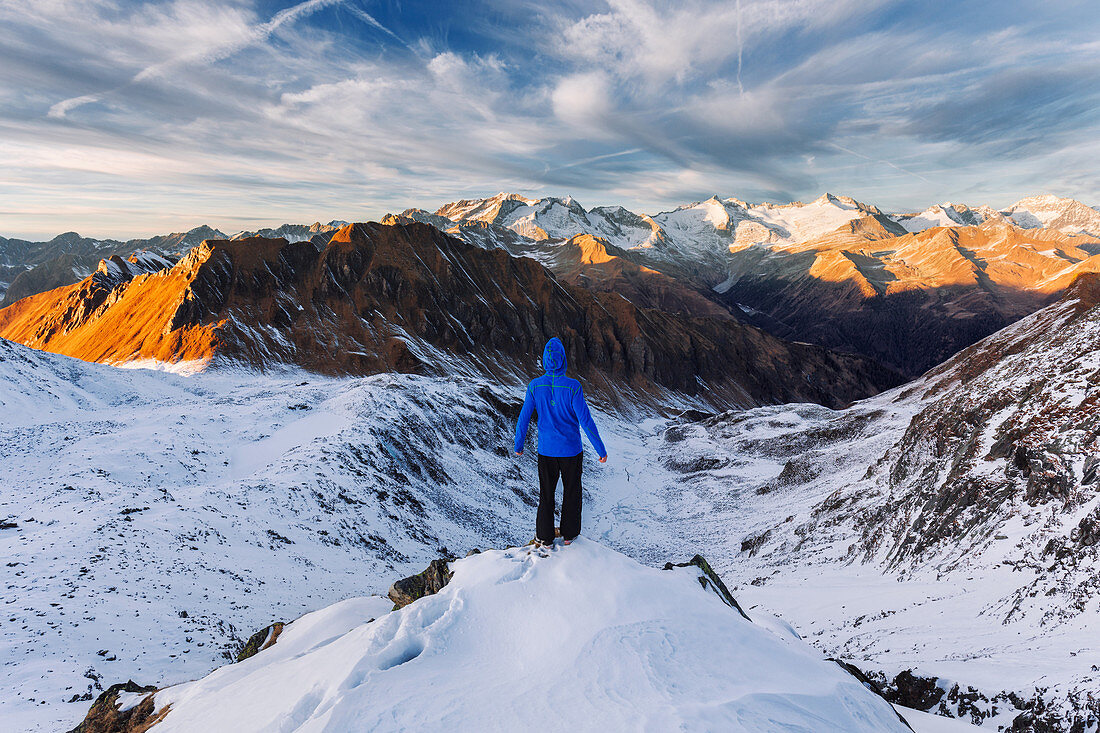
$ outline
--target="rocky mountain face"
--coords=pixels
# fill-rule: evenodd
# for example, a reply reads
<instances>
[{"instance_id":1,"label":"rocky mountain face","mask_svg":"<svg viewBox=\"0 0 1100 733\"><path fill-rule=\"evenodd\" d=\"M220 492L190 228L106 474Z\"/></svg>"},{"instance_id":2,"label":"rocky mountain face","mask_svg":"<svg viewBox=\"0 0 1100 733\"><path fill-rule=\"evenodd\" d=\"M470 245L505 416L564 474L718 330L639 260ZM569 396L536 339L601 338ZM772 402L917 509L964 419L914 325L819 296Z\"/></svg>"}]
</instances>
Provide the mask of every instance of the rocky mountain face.
<instances>
[{"instance_id":1,"label":"rocky mountain face","mask_svg":"<svg viewBox=\"0 0 1100 733\"><path fill-rule=\"evenodd\" d=\"M917 398L923 404L879 470L872 471L869 480L882 479L893 495L892 508L867 524L863 546L868 554L884 548L891 563L918 562L950 546L961 559L970 554L968 544L980 546L1010 517L1013 507L1049 508L1069 525L1039 527L1019 561L1045 568L1040 584L1019 590L1008 618L1034 607L1031 590L1069 595L1071 602L1056 613L1071 616L1081 613L1097 590L1095 577L1081 573L1081 566L1100 562L1100 514L1095 507L1100 485L1100 273L1080 277L1058 303L966 350L927 374L923 382L900 394L898 399Z\"/></svg>"},{"instance_id":2,"label":"rocky mountain face","mask_svg":"<svg viewBox=\"0 0 1100 733\"><path fill-rule=\"evenodd\" d=\"M636 305L691 316L734 317L730 311L713 292L701 282L674 268L664 267L659 271L647 265L647 259L643 254L617 247L604 238L588 234L579 234L566 240L534 240L516 233L510 229L477 220L469 220L459 224L421 210L410 209L399 215L387 215L382 223L423 222L487 250L501 249L514 257L526 257L537 261L552 271L560 280L600 292L616 293Z\"/></svg>"},{"instance_id":3,"label":"rocky mountain face","mask_svg":"<svg viewBox=\"0 0 1100 733\"><path fill-rule=\"evenodd\" d=\"M808 597L858 577L863 600L844 595L832 608L846 620L819 630L828 650L870 670L910 702L924 694L928 709L1011 730L1084 730L1100 719L1100 710L1094 697L1100 654L1083 642L1095 620L1100 542L1100 274L1084 274L1056 302L977 343L914 382L836 413L805 405L723 414L666 430L663 461L685 481L685 490L743 531L728 539L741 582L762 587L790 583ZM935 638L911 632L935 618ZM880 573L895 587L874 590ZM792 617L796 625L820 623Z\"/></svg>"},{"instance_id":4,"label":"rocky mountain face","mask_svg":"<svg viewBox=\"0 0 1100 733\"><path fill-rule=\"evenodd\" d=\"M837 406L895 383L896 376L863 358L837 355L815 346L786 343L759 330L721 317L687 317L637 306L615 293L602 293L562 282L537 262L471 246L424 224L355 224L340 230L320 253L312 243L260 238L204 242L169 269L116 282L101 272L72 287L30 297L0 311L0 336L58 353L114 363L150 358L161 362L214 361L269 368L285 363L332 374L368 374L387 371L443 374L473 367L498 376L533 375L544 343L552 335L563 337L576 372L612 396L627 387L645 393L660 389L737 404L808 400ZM610 257L593 242L573 243L578 260Z\"/></svg>"}]
</instances>

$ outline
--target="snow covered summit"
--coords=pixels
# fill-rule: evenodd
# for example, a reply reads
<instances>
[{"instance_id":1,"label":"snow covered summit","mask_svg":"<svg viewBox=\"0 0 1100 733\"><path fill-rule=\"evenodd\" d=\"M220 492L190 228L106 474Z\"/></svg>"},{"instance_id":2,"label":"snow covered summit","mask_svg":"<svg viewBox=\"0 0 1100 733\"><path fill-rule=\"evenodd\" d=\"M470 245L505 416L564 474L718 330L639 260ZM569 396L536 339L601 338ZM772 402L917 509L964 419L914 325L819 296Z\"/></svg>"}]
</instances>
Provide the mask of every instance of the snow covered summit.
<instances>
[{"instance_id":1,"label":"snow covered summit","mask_svg":"<svg viewBox=\"0 0 1100 733\"><path fill-rule=\"evenodd\" d=\"M891 706L774 620L766 626L751 622L699 582L702 572L693 565L667 572L647 567L584 537L569 547L535 552L528 547L486 552L451 563L454 578L439 592L381 616L377 599L353 598L305 616L286 626L274 645L241 662L217 670L203 679L156 691L152 707L139 693L127 693L121 705L151 707L164 716L154 727L159 732L212 729L241 731L520 730L549 725L561 730L907 731Z\"/></svg>"}]
</instances>

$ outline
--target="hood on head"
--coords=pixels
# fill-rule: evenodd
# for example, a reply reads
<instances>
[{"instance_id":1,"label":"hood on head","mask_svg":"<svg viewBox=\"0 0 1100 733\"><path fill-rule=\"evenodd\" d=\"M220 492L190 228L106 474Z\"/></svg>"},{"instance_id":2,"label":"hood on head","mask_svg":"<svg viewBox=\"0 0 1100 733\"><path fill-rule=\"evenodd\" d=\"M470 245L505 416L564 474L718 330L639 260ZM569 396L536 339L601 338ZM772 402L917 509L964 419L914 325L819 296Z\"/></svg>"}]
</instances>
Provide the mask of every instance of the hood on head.
<instances>
[{"instance_id":1,"label":"hood on head","mask_svg":"<svg viewBox=\"0 0 1100 733\"><path fill-rule=\"evenodd\" d=\"M565 350L563 344L557 337L553 337L547 343L544 349L542 362L544 370L549 374L556 375L560 375L565 373L567 362Z\"/></svg>"}]
</instances>

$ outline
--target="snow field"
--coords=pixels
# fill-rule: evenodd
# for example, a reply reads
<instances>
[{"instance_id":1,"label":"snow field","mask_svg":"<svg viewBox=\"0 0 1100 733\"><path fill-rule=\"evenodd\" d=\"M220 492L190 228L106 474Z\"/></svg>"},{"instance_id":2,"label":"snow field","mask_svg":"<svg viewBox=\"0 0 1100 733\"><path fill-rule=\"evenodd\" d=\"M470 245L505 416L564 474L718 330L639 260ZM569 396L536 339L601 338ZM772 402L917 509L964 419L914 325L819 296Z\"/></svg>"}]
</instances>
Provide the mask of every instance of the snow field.
<instances>
[{"instance_id":1,"label":"snow field","mask_svg":"<svg viewBox=\"0 0 1100 733\"><path fill-rule=\"evenodd\" d=\"M889 705L807 645L747 621L699 585L694 568L663 571L647 567L583 537L569 547L540 552L523 547L482 553L453 563L454 578L444 590L366 624L350 625L373 612L357 599L311 614L287 627L275 647L199 680L156 693L156 706L173 705L160 727L166 731L191 731L214 724L220 729L320 731L442 729L516 730L541 726L578 730L870 731L905 730Z\"/></svg>"}]
</instances>

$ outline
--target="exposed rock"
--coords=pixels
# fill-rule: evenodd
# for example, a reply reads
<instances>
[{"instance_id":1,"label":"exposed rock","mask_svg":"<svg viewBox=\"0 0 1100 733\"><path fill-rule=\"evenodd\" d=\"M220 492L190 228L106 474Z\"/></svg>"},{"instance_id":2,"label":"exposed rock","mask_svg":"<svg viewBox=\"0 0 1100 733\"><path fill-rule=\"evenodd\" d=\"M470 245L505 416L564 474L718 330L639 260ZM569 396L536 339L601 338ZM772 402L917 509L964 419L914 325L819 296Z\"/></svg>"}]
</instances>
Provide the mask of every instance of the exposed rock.
<instances>
[{"instance_id":1,"label":"exposed rock","mask_svg":"<svg viewBox=\"0 0 1100 733\"><path fill-rule=\"evenodd\" d=\"M1100 543L1100 507L1092 511L1089 515L1083 517L1077 526L1072 532L1070 538L1072 542L1081 547L1092 547Z\"/></svg>"},{"instance_id":2,"label":"exposed rock","mask_svg":"<svg viewBox=\"0 0 1100 733\"><path fill-rule=\"evenodd\" d=\"M129 693L154 693L158 689L154 686L140 686L130 680L125 683L113 685L101 694L92 705L84 720L69 733L144 733L163 718L169 712L169 706L157 711L154 708L154 696L149 694L136 705L126 710L119 710L119 694L123 692Z\"/></svg>"},{"instance_id":3,"label":"exposed rock","mask_svg":"<svg viewBox=\"0 0 1100 733\"><path fill-rule=\"evenodd\" d=\"M896 675L891 682L888 689L887 699L894 703L917 710L928 710L938 703L945 695L945 691L937 686L935 678L921 677L913 674L912 670L906 670Z\"/></svg>"},{"instance_id":4,"label":"exposed rock","mask_svg":"<svg viewBox=\"0 0 1100 733\"><path fill-rule=\"evenodd\" d=\"M1095 482L1100 474L1100 456L1092 455L1087 458L1084 464L1083 470L1083 474L1081 482L1084 485L1090 485Z\"/></svg>"},{"instance_id":5,"label":"exposed rock","mask_svg":"<svg viewBox=\"0 0 1100 733\"><path fill-rule=\"evenodd\" d=\"M755 555L763 544L767 541L771 534L770 529L757 534L746 536L741 543L741 552L748 552L750 557Z\"/></svg>"},{"instance_id":6,"label":"exposed rock","mask_svg":"<svg viewBox=\"0 0 1100 733\"><path fill-rule=\"evenodd\" d=\"M1094 729L1100 722L1100 702L1090 694L1071 692L1062 707L1054 707L1049 703L1046 688L1036 688L1030 696L1011 691L988 692L953 683L948 690L939 686L937 678L918 675L911 670L906 670L891 678L874 671L864 678L887 700L898 705L981 725L993 717L1002 715L1007 711L1018 711L1010 728L1000 728L1018 733L1083 733ZM852 664L838 662L847 668L858 671Z\"/></svg>"},{"instance_id":7,"label":"exposed rock","mask_svg":"<svg viewBox=\"0 0 1100 733\"><path fill-rule=\"evenodd\" d=\"M715 593L725 603L736 610L747 620L751 620L732 595L719 576L714 571L704 557L698 554L686 563L666 563L663 569L668 570L683 567L695 567L700 570L699 581L704 589Z\"/></svg>"},{"instance_id":8,"label":"exposed rock","mask_svg":"<svg viewBox=\"0 0 1100 733\"><path fill-rule=\"evenodd\" d=\"M889 702L894 703L895 701L883 691L879 684L870 678L854 665L848 662L835 658L828 658L827 661L832 661L858 680L868 689ZM912 727L904 717L895 710L900 721L908 728L913 731Z\"/></svg>"},{"instance_id":9,"label":"exposed rock","mask_svg":"<svg viewBox=\"0 0 1100 733\"><path fill-rule=\"evenodd\" d=\"M394 582L388 592L388 596L394 603L394 610L398 610L420 598L437 593L448 584L453 575L449 567L448 561L444 559L436 559L431 562L426 570L419 573Z\"/></svg>"},{"instance_id":10,"label":"exposed rock","mask_svg":"<svg viewBox=\"0 0 1100 733\"><path fill-rule=\"evenodd\" d=\"M240 662L251 657L275 644L285 625L283 622L276 622L255 633L250 637L236 657L236 661Z\"/></svg>"}]
</instances>

